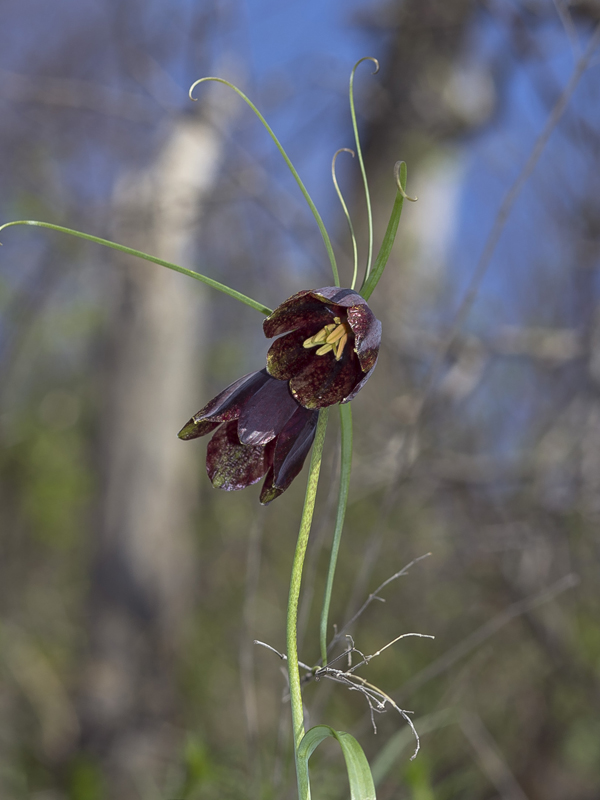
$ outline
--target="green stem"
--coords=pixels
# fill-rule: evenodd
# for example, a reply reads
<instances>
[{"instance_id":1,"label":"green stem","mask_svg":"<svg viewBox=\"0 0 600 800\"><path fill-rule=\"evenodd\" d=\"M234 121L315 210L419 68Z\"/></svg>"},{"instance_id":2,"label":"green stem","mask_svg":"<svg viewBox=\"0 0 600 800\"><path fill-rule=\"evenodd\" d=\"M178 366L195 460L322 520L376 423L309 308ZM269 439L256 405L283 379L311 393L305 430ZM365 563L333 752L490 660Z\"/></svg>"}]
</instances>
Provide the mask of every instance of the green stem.
<instances>
[{"instance_id":1,"label":"green stem","mask_svg":"<svg viewBox=\"0 0 600 800\"><path fill-rule=\"evenodd\" d=\"M27 225L41 227L64 233L99 244L162 266L193 278L229 296L266 315L272 314L271 309L247 296L217 281L196 272L129 247L85 233L54 224L32 220L21 220L7 223L0 226L0 230L16 225Z\"/></svg>"},{"instance_id":2,"label":"green stem","mask_svg":"<svg viewBox=\"0 0 600 800\"><path fill-rule=\"evenodd\" d=\"M320 410L311 459L304 505L291 575L287 617L287 657L290 691L294 748L294 753L298 783L299 800L310 800L310 788L305 772L298 768L298 747L305 733L304 728L303 709L297 647L297 623L299 599L303 568L313 515L320 470L329 409L325 408Z\"/></svg>"},{"instance_id":3,"label":"green stem","mask_svg":"<svg viewBox=\"0 0 600 800\"><path fill-rule=\"evenodd\" d=\"M339 405L341 428L341 463L340 486L337 514L324 599L320 624L320 638L321 660L323 666L327 665L327 637L329 612L337 560L343 527L349 491L351 469L353 436L352 421L352 416L350 404Z\"/></svg>"}]
</instances>

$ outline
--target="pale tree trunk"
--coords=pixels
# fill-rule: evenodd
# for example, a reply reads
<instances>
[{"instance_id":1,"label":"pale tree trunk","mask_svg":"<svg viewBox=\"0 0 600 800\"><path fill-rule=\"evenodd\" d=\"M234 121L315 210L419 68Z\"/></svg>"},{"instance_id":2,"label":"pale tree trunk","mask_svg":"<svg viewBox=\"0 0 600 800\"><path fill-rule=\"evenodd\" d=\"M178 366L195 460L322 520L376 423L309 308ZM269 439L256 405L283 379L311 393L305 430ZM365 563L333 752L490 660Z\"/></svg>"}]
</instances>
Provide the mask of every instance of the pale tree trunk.
<instances>
[{"instance_id":1,"label":"pale tree trunk","mask_svg":"<svg viewBox=\"0 0 600 800\"><path fill-rule=\"evenodd\" d=\"M191 605L195 557L191 534L191 519L197 503L199 476L194 453L175 436L200 401L199 383L202 355L198 347L203 321L204 289L199 283L161 267L123 256L112 294L114 300L110 356L104 389L105 409L103 432L103 485L92 574L89 625L90 652L82 688L83 747L102 765L110 800L129 800L150 787L160 787L167 760L175 758L180 744L175 726L177 709L173 687L173 663L180 642L181 626ZM116 192L117 240L192 269L193 238L202 215L202 204L215 183L222 147L216 130L197 115L175 119L153 166L126 176Z\"/></svg>"}]
</instances>

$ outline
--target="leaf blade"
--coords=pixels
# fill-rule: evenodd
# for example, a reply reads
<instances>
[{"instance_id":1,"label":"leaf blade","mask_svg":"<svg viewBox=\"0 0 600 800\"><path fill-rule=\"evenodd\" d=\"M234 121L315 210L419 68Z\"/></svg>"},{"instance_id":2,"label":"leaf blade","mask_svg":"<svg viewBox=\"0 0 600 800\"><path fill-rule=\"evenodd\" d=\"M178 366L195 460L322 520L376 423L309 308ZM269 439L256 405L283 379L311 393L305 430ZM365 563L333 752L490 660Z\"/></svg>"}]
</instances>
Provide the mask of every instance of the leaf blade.
<instances>
[{"instance_id":1,"label":"leaf blade","mask_svg":"<svg viewBox=\"0 0 600 800\"><path fill-rule=\"evenodd\" d=\"M375 788L369 765L363 750L355 738L350 734L341 731L337 731L326 725L319 725L310 729L302 739L298 748L298 764L305 774L308 784L308 760L318 745L327 738L331 737L337 740L341 747L345 761L351 792L351 800L376 800Z\"/></svg>"}]
</instances>

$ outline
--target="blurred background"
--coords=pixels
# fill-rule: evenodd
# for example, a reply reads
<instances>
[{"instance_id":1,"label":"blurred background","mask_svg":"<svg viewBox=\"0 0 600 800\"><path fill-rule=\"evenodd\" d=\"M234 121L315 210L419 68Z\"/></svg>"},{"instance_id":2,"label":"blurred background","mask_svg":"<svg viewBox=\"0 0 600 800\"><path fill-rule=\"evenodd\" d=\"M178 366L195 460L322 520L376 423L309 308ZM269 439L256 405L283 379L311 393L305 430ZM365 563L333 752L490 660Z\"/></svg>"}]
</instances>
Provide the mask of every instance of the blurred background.
<instances>
[{"instance_id":1,"label":"blurred background","mask_svg":"<svg viewBox=\"0 0 600 800\"><path fill-rule=\"evenodd\" d=\"M360 672L412 712L423 746L415 762L410 731L395 711L378 717L375 736L363 696L323 681L305 688L308 721L350 731L360 740L373 766L380 799L595 800L600 796L600 285L600 51L587 50L600 19L598 0L306 0L299 2L216 0L3 0L0 33L0 221L37 218L112 239L202 272L274 307L297 290L331 284L328 261L316 225L271 140L248 108L224 85L204 84L192 104L186 94L192 81L211 73L236 82L264 112L300 172L333 237L344 284L351 281L351 244L330 177L333 152L353 145L347 93L350 68L364 55L380 58L378 76L367 62L356 71L356 101L371 184L377 249L395 196L393 164L408 162L408 191L420 200L404 207L395 250L371 303L385 330L378 371L354 403L355 447L352 487L330 620L341 627L381 583L420 555L431 554L385 588L351 629L358 648L371 654L403 632L420 631L436 639L402 639ZM0 796L5 800L211 800L215 798L294 798L295 792L285 681L277 655L251 644L256 637L282 651L290 568L304 492L305 473L270 508L258 506L259 486L235 494L213 491L204 471L206 439L184 444L174 436L190 416L233 379L263 366L267 347L258 313L181 275L54 232L17 226L3 231L0 255ZM300 657L311 665L318 657L318 619L335 514L338 428L332 413L301 607ZM340 754L324 744L311 760L316 800L342 799L349 793ZM342 153L336 167L359 237L361 270L366 260L365 202L356 161Z\"/></svg>"}]
</instances>

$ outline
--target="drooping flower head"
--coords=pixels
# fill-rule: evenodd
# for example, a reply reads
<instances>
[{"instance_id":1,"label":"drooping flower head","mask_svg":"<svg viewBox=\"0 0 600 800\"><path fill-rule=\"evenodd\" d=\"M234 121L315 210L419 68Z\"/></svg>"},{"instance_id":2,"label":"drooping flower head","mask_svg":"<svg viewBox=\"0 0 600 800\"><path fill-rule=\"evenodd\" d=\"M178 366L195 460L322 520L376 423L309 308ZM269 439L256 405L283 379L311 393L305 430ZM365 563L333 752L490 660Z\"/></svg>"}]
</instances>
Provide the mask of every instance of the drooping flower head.
<instances>
[{"instance_id":1,"label":"drooping flower head","mask_svg":"<svg viewBox=\"0 0 600 800\"><path fill-rule=\"evenodd\" d=\"M269 350L267 358L267 368L270 375L288 383L293 396L305 409L317 409L338 403L346 403L353 399L369 378L376 364L381 338L381 323L376 319L363 297L353 290L334 287L326 287L316 290L305 290L297 293L280 305L263 323L264 334L269 338L285 334L275 341Z\"/></svg>"},{"instance_id":2,"label":"drooping flower head","mask_svg":"<svg viewBox=\"0 0 600 800\"><path fill-rule=\"evenodd\" d=\"M285 491L300 471L314 439L318 413L300 406L292 396L286 383L273 378L263 369L240 378L219 394L189 420L177 436L186 441L203 436L218 428L208 445L206 465L209 478L215 487L230 491L242 489L257 482L266 475L259 501L266 505Z\"/></svg>"},{"instance_id":3,"label":"drooping flower head","mask_svg":"<svg viewBox=\"0 0 600 800\"><path fill-rule=\"evenodd\" d=\"M214 487L231 491L244 488L265 478L260 497L261 504L267 504L284 492L299 473L314 440L319 409L336 403L349 403L367 381L376 364L381 336L381 323L375 318L364 299L353 290L326 287L315 291L302 291L285 301L263 322L266 337L283 335L274 342L268 352L266 369L244 376L225 389L189 420L178 435L183 440L195 439L216 430L207 448L206 470Z\"/></svg>"}]
</instances>

